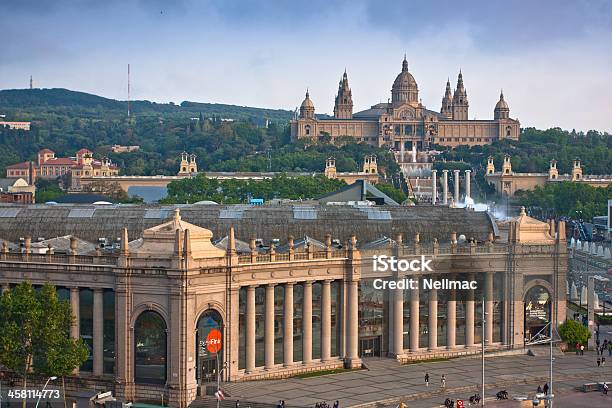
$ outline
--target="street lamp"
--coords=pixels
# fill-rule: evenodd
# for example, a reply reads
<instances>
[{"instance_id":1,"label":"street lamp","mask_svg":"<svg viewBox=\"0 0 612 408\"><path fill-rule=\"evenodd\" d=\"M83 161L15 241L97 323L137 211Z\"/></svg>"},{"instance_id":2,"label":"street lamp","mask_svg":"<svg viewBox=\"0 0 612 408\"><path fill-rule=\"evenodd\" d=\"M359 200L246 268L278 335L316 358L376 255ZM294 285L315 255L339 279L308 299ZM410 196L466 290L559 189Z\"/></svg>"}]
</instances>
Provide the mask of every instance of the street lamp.
<instances>
[{"instance_id":1,"label":"street lamp","mask_svg":"<svg viewBox=\"0 0 612 408\"><path fill-rule=\"evenodd\" d=\"M49 381L56 380L57 378L56 376L52 376L48 378L43 388L41 393L38 398L35 408L38 408L39 403L42 396L49 382Z\"/></svg>"}]
</instances>

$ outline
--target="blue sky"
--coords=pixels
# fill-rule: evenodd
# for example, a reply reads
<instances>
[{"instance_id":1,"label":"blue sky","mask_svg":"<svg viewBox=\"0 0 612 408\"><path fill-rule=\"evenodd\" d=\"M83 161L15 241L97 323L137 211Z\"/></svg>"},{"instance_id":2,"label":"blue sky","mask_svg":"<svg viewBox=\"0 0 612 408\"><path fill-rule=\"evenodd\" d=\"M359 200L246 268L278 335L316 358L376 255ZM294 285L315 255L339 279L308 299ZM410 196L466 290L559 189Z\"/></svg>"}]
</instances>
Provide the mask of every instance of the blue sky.
<instances>
[{"instance_id":1,"label":"blue sky","mask_svg":"<svg viewBox=\"0 0 612 408\"><path fill-rule=\"evenodd\" d=\"M340 76L346 67L357 111L388 99L392 82L400 69L403 55L407 54L410 70L417 80L424 105L439 111L447 76L454 83L461 67L470 100L470 118L490 118L501 87L511 108L511 116L519 118L523 126L575 128L581 130L594 129L612 131L612 1L506 1L353 1L117 0L2 0L0 7L0 88L24 88L33 74L35 87L63 87L120 99L126 99L126 65L131 64L133 98L162 102L186 100L291 109L299 105L308 86L318 112L331 113Z\"/></svg>"}]
</instances>

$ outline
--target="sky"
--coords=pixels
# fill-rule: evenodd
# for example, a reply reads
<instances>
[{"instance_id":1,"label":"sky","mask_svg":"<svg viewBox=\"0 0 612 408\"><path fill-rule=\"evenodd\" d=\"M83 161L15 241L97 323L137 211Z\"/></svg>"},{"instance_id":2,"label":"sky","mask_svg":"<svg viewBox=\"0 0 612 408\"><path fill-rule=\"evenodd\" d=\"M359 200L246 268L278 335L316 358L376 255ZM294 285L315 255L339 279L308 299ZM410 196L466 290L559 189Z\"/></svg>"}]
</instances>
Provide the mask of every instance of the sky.
<instances>
[{"instance_id":1,"label":"sky","mask_svg":"<svg viewBox=\"0 0 612 408\"><path fill-rule=\"evenodd\" d=\"M458 71L462 70L470 104L470 118L489 119L502 88L513 118L518 118L525 127L612 131L612 1L600 0L511 1L485 0L464 1L274 0L265 1L207 0L0 0L0 89L26 88L32 74L35 87L72 89L123 100L127 99L127 63L131 66L131 98L163 102L197 101L294 110L302 102L307 87L318 113L331 113L339 79L346 68L357 112L390 98L390 89L406 53L410 71L417 81L424 106L439 111L447 77L455 87Z\"/></svg>"}]
</instances>

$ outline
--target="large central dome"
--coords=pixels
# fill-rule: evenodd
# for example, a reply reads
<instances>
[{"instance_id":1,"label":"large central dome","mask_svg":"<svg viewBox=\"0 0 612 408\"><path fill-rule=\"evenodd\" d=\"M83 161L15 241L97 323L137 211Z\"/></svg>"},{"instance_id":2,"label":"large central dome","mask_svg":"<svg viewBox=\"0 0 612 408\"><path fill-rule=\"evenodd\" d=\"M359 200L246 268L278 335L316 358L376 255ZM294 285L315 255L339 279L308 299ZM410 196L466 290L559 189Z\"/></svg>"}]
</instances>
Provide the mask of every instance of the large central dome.
<instances>
[{"instance_id":1,"label":"large central dome","mask_svg":"<svg viewBox=\"0 0 612 408\"><path fill-rule=\"evenodd\" d=\"M392 102L396 105L406 103L416 104L418 101L418 86L413 76L408 70L408 63L405 56L402 65L402 70L396 78L393 84L391 92L392 92Z\"/></svg>"}]
</instances>

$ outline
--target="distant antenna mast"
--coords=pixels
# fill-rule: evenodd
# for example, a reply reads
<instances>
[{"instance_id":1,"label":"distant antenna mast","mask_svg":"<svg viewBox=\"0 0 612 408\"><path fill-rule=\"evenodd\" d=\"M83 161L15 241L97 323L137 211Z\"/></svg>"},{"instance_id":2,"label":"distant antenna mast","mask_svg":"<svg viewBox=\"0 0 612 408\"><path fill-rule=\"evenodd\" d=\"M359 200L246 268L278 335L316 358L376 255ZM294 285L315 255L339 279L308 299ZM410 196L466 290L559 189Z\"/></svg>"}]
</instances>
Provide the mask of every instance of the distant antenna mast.
<instances>
[{"instance_id":1,"label":"distant antenna mast","mask_svg":"<svg viewBox=\"0 0 612 408\"><path fill-rule=\"evenodd\" d=\"M29 85L30 89L33 89L33 79L31 74L30 79Z\"/></svg>"},{"instance_id":2,"label":"distant antenna mast","mask_svg":"<svg viewBox=\"0 0 612 408\"><path fill-rule=\"evenodd\" d=\"M128 97L127 104L127 115L129 119L131 112L130 89L130 65L128 62L127 71L128 75L127 88L127 99Z\"/></svg>"}]
</instances>

